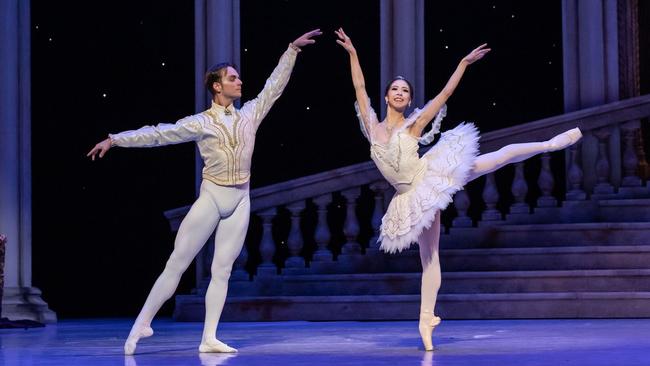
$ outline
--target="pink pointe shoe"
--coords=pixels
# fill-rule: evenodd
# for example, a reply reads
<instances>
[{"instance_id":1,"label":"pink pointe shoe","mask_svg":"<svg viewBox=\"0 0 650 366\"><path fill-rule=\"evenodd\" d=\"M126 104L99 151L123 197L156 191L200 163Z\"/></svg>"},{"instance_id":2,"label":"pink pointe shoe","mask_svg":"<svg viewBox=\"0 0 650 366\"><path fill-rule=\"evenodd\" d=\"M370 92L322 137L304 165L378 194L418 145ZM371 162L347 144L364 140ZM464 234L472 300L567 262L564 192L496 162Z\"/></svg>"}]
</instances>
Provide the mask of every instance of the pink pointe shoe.
<instances>
[{"instance_id":1,"label":"pink pointe shoe","mask_svg":"<svg viewBox=\"0 0 650 366\"><path fill-rule=\"evenodd\" d=\"M433 313L425 312L420 313L419 326L419 331L421 336L425 351L433 351L434 348L432 342L432 333L436 326L438 326L441 322L441 318L437 316L433 315Z\"/></svg>"},{"instance_id":2,"label":"pink pointe shoe","mask_svg":"<svg viewBox=\"0 0 650 366\"><path fill-rule=\"evenodd\" d=\"M563 149L570 146L574 144L582 138L582 134L579 128L575 128L564 132L554 137L548 141L548 151L555 151Z\"/></svg>"}]
</instances>

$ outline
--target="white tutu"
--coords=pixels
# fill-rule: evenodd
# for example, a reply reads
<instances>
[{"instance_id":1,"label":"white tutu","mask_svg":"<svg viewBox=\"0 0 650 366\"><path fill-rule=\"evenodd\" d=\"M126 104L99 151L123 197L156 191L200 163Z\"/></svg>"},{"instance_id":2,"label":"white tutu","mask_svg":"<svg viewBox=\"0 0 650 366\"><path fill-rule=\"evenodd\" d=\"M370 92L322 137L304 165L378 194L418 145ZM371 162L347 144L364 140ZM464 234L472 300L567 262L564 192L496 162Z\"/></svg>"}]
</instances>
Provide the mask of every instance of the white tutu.
<instances>
[{"instance_id":1,"label":"white tutu","mask_svg":"<svg viewBox=\"0 0 650 366\"><path fill-rule=\"evenodd\" d=\"M395 194L382 220L380 235L381 249L387 252L392 253L407 249L411 243L416 242L423 230L430 227L439 211L444 209L452 202L454 194L466 184L479 152L479 132L472 123L463 123L451 130L444 132L438 142L419 159L426 161L425 168L412 181L410 189L404 192Z\"/></svg>"}]
</instances>

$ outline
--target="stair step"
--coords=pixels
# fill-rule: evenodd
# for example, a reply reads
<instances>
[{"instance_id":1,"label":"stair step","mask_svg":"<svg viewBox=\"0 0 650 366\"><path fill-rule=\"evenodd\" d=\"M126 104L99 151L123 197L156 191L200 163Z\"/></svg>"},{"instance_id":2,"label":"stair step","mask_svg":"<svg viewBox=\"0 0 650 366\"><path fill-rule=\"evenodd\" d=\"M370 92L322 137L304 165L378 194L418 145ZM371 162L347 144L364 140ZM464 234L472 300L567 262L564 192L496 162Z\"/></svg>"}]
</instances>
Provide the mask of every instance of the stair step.
<instances>
[{"instance_id":1,"label":"stair step","mask_svg":"<svg viewBox=\"0 0 650 366\"><path fill-rule=\"evenodd\" d=\"M650 268L650 246L632 245L622 245L618 246L595 246L559 247L502 248L482 249L447 249L441 251L441 261L442 269L446 271L467 271L540 270L578 270L601 269L639 269Z\"/></svg>"},{"instance_id":2,"label":"stair step","mask_svg":"<svg viewBox=\"0 0 650 366\"><path fill-rule=\"evenodd\" d=\"M597 291L650 291L650 269L610 269L602 270L519 271L442 272L442 285L440 293L503 293ZM286 295L297 296L305 294L323 296L342 296L408 294L420 294L421 274L417 272L405 273L339 274L299 275L278 276L266 279L262 278L255 281L231 281L229 296L277 296Z\"/></svg>"},{"instance_id":3,"label":"stair step","mask_svg":"<svg viewBox=\"0 0 650 366\"><path fill-rule=\"evenodd\" d=\"M587 269L638 269L650 267L650 245L644 246L639 245L633 246L620 245L616 246L541 247L516 248L460 249L441 249L441 268L446 272L467 271L552 270ZM414 249L410 249L397 254L387 254L379 252L369 253L337 261L311 261L309 269L283 269L284 274L358 273L372 273L417 272L421 271L419 252L416 245Z\"/></svg>"},{"instance_id":4,"label":"stair step","mask_svg":"<svg viewBox=\"0 0 650 366\"><path fill-rule=\"evenodd\" d=\"M642 221L646 222L650 222L650 199L646 198L644 199L633 199L611 200L602 200L598 201L599 211L599 220L609 220L633 222L638 222Z\"/></svg>"},{"instance_id":5,"label":"stair step","mask_svg":"<svg viewBox=\"0 0 650 366\"><path fill-rule=\"evenodd\" d=\"M441 236L441 247L446 248L481 248L526 247L572 246L617 245L650 245L650 222L602 222L598 223L535 224L525 225L498 225L476 228L450 228L450 234Z\"/></svg>"},{"instance_id":6,"label":"stair step","mask_svg":"<svg viewBox=\"0 0 650 366\"><path fill-rule=\"evenodd\" d=\"M511 319L534 318L609 318L650 317L650 292L562 292L558 293L528 293L476 294L442 294L438 297L437 314L444 319ZM413 320L417 319L419 313L420 295L399 295L359 296L292 296L270 297L229 297L226 302L222 319L228 321L334 320L386 320L390 319ZM174 315L176 320L187 321L202 321L204 316L204 299L200 296L177 296L177 310Z\"/></svg>"},{"instance_id":7,"label":"stair step","mask_svg":"<svg viewBox=\"0 0 650 366\"><path fill-rule=\"evenodd\" d=\"M581 223L507 225L499 224L474 228L453 228L441 237L442 286L436 309L440 317L452 319L584 318L650 317L650 222L592 222ZM310 268L282 268L282 275L262 274L249 281L232 277L223 320L245 321L284 320L365 320L416 319L419 313L421 268L417 246L394 256L372 251L362 255L340 255L336 261L310 262ZM204 313L204 297L199 293L195 295L177 296L175 319L201 321ZM598 207L616 208L626 204L642 210L645 202L616 200L616 204L605 201Z\"/></svg>"}]
</instances>

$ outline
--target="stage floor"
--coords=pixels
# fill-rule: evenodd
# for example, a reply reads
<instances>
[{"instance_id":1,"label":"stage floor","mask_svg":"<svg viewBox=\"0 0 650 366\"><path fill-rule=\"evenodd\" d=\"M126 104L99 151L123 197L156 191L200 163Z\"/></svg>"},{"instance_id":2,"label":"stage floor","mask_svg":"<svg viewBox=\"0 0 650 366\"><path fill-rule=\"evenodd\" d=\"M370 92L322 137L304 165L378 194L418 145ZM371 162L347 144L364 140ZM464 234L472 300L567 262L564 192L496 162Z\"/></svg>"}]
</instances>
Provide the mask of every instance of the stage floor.
<instances>
[{"instance_id":1,"label":"stage floor","mask_svg":"<svg viewBox=\"0 0 650 366\"><path fill-rule=\"evenodd\" d=\"M450 365L459 366L496 365L500 366L561 365L650 365L650 319L594 320L520 320L444 321L434 333L435 352L423 352L415 321L373 322L305 322L221 323L219 331L220 339L240 350L236 355L198 353L202 323L177 323L170 320L156 320L153 325L156 335L141 341L135 356L123 356L123 342L129 330L131 320L118 319L63 320L45 328L0 330L0 365L93 365L157 366L176 365L281 365L285 366L304 365L310 366L323 365L345 366L352 365Z\"/></svg>"}]
</instances>

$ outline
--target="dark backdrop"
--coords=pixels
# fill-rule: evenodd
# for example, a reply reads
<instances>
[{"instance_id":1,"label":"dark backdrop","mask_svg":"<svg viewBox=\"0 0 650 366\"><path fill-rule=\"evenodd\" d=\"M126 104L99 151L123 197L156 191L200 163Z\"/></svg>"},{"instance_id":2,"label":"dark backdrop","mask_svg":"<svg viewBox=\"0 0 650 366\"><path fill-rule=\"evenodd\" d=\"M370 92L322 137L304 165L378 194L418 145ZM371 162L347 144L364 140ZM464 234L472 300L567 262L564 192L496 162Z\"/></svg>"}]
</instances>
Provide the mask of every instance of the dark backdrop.
<instances>
[{"instance_id":1,"label":"dark backdrop","mask_svg":"<svg viewBox=\"0 0 650 366\"><path fill-rule=\"evenodd\" d=\"M32 0L33 191L33 280L59 318L97 316L135 316L171 251L174 239L162 212L192 203L194 196L194 145L185 144L154 149L112 149L102 161L92 162L84 156L105 134L162 122L171 122L194 113L193 1L86 2L69 3ZM291 82L260 128L253 163L253 188L367 160L369 147L359 131L352 104L354 100L347 55L334 41L333 29L343 26L355 42L365 73L368 90L375 108L379 108L379 1L335 1L241 0L242 75L245 101L257 94L288 43L311 28L320 27L325 33L314 46L305 47L299 56ZM449 104L449 115L442 128L450 128L463 120L475 120L483 132L562 113L561 22L560 1L527 3L497 0L490 2L426 2L426 98L435 96L462 56L481 43L488 41L494 52L470 70ZM193 268L189 269L182 281L178 293L188 293L193 285ZM172 306L171 300L160 314L169 316Z\"/></svg>"}]
</instances>

